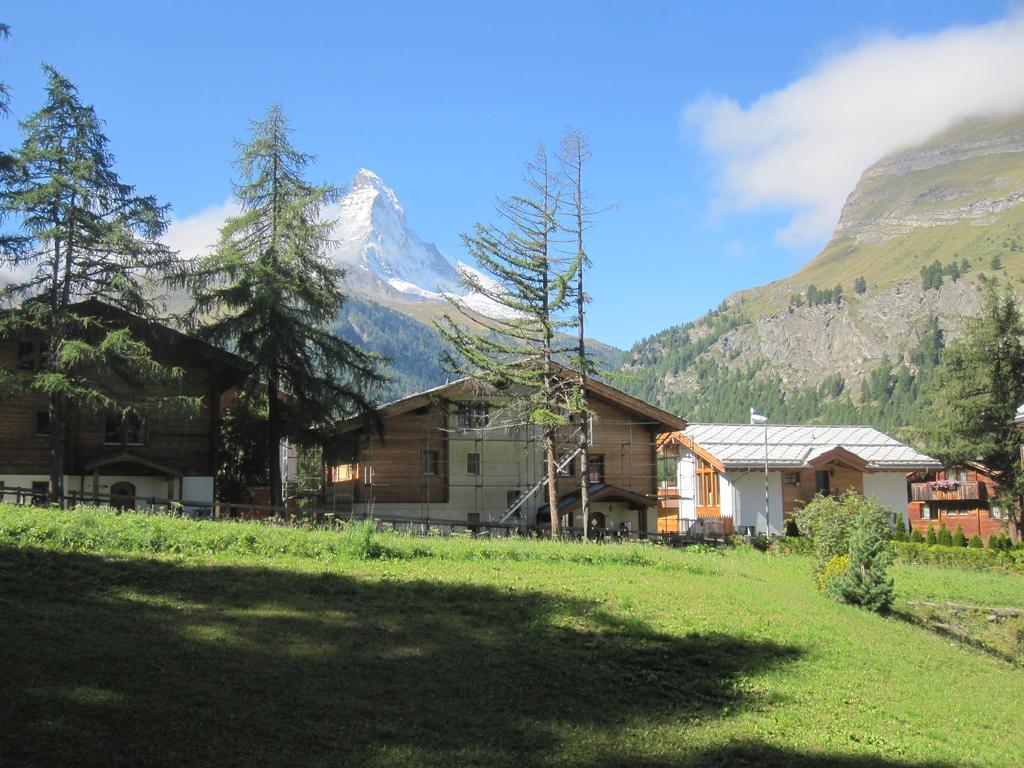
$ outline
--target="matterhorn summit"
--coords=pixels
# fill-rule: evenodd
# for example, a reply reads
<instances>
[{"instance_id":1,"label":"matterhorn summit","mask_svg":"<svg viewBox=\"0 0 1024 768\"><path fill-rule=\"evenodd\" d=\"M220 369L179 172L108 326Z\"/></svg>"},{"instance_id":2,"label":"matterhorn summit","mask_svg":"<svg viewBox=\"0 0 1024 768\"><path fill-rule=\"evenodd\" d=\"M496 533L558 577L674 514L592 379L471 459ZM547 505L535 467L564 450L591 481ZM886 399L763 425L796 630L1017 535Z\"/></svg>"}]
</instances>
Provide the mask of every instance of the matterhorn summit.
<instances>
[{"instance_id":1,"label":"matterhorn summit","mask_svg":"<svg viewBox=\"0 0 1024 768\"><path fill-rule=\"evenodd\" d=\"M405 213L397 196L375 173L367 169L360 169L354 176L349 189L341 200L336 214L337 224L332 237L338 242L331 255L336 264L349 270L363 269L399 293L414 298L441 300L443 293L461 293L458 270L433 243L425 243L408 227Z\"/></svg>"}]
</instances>

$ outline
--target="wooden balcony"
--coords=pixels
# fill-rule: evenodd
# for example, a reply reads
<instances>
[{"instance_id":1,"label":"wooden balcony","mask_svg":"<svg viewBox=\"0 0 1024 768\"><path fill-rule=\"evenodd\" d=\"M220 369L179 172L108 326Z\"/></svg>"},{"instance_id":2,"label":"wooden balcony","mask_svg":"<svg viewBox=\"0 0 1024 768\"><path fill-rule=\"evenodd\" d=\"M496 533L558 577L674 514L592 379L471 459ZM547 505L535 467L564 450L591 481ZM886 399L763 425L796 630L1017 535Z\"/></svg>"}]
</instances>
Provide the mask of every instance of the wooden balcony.
<instances>
[{"instance_id":1,"label":"wooden balcony","mask_svg":"<svg viewBox=\"0 0 1024 768\"><path fill-rule=\"evenodd\" d=\"M951 501L969 501L983 499L985 493L983 485L978 482L965 481L956 483L955 487L946 487L936 482L911 483L911 501L924 502Z\"/></svg>"}]
</instances>

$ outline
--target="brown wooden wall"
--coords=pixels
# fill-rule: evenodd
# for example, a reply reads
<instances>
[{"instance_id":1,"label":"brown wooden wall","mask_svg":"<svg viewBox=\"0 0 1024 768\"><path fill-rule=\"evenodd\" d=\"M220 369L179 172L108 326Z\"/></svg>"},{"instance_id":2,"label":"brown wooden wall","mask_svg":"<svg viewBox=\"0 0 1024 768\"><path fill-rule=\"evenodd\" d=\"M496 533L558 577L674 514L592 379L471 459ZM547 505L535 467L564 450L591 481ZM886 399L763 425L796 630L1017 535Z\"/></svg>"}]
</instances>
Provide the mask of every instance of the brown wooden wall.
<instances>
[{"instance_id":1,"label":"brown wooden wall","mask_svg":"<svg viewBox=\"0 0 1024 768\"><path fill-rule=\"evenodd\" d=\"M397 503L411 504L426 503L446 503L449 497L448 422L444 407L433 405L385 420L383 436L368 430L358 435L357 451L353 461L337 463L335 467L346 466L352 480L339 482L332 492L342 496L352 493L354 502ZM423 451L438 452L437 475L426 475L423 471ZM367 468L372 468L372 488L366 475Z\"/></svg>"},{"instance_id":2,"label":"brown wooden wall","mask_svg":"<svg viewBox=\"0 0 1024 768\"><path fill-rule=\"evenodd\" d=\"M782 491L784 516L788 517L793 512L799 509L816 495L816 470L812 469L782 470ZM831 464L817 468L830 471L830 494L839 495L850 489L863 495L863 472L840 464ZM792 473L798 473L800 478L798 486L787 483L787 477Z\"/></svg>"},{"instance_id":3,"label":"brown wooden wall","mask_svg":"<svg viewBox=\"0 0 1024 768\"><path fill-rule=\"evenodd\" d=\"M980 498L972 501L932 501L928 503L935 517L931 519L923 519L924 502L908 502L908 518L912 530L918 530L924 537L931 526L937 533L943 522L952 534L959 525L968 538L978 533L985 542L993 533L1008 532L1008 523L1006 519L992 517L990 507L991 501L999 491L998 484L986 474L973 469L965 472L962 479L968 482L977 482L981 487ZM927 475L925 480L941 480L952 479L954 473L939 471Z\"/></svg>"},{"instance_id":4,"label":"brown wooden wall","mask_svg":"<svg viewBox=\"0 0 1024 768\"><path fill-rule=\"evenodd\" d=\"M165 409L148 413L146 417L145 445L123 447L104 443L104 417L102 413L74 410L68 415L65 472L69 475L83 474L86 463L98 458L124 452L176 470L185 475L214 475L216 470L216 438L221 372L215 372L209 364L181 355L173 350L154 347L153 356L163 364L183 367L185 373L181 382L161 387L149 386L145 396L182 394L204 398L198 412ZM0 404L0 474L49 474L49 437L35 435L36 411L48 408L45 395L28 394L6 397ZM0 340L0 366L12 368L16 365L17 341ZM119 394L118 400L126 404L138 399L139 391L121 382L113 381L112 389ZM116 468L118 474L153 474L152 470L136 465L124 464Z\"/></svg>"},{"instance_id":5,"label":"brown wooden wall","mask_svg":"<svg viewBox=\"0 0 1024 768\"><path fill-rule=\"evenodd\" d=\"M369 502L371 493L366 481L367 467L373 466L372 499L377 503L447 503L450 494L449 477L448 427L454 417L446 418L447 408L436 404L385 420L383 438L365 429L355 437L357 448L353 456L332 460L324 472L332 495L351 498L356 502ZM592 397L591 406L594 412L594 442L590 454L604 456L604 483L652 497L652 506L656 504L657 472L656 435L661 429L615 404ZM558 482L560 496L575 491L579 488L579 458L574 461L571 475L561 477ZM424 476L422 472L422 454L423 450L438 450L439 467L437 476ZM576 443L572 435L575 426L561 430L559 441L563 452L569 452Z\"/></svg>"}]
</instances>

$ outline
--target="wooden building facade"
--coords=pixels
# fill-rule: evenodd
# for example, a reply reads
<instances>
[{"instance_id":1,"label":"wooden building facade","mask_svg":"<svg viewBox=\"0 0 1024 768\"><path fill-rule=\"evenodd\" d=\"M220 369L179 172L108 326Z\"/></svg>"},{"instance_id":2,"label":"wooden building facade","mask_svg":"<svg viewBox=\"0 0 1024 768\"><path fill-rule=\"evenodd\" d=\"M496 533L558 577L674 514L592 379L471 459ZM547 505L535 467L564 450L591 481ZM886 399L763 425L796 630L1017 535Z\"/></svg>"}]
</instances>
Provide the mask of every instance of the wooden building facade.
<instances>
[{"instance_id":1,"label":"wooden building facade","mask_svg":"<svg viewBox=\"0 0 1024 768\"><path fill-rule=\"evenodd\" d=\"M545 477L543 445L540 430L527 424L509 392L484 388L478 383L465 379L403 399L380 409L381 430L366 422L350 422L342 431L342 444L326 462L324 484L328 499L341 514L347 511L384 518L475 522L514 521L529 525L550 523L547 490L539 485ZM683 420L597 381L589 385L589 404L592 414L592 436L588 477L592 506L598 526L653 532L656 526L657 488L656 435L685 424ZM578 524L580 487L578 447L581 425L577 420L558 432L558 451L562 468L558 475L559 515L571 527Z\"/></svg>"},{"instance_id":2,"label":"wooden building facade","mask_svg":"<svg viewBox=\"0 0 1024 768\"><path fill-rule=\"evenodd\" d=\"M107 328L130 328L134 337L147 343L154 359L165 366L181 367L185 375L173 383L140 385L112 372L94 372L116 393L120 408L105 412L74 409L66 416L64 482L66 495L98 494L101 499L112 496L115 503L126 507L145 506L147 497L209 503L214 500L214 480L217 464L217 437L222 406L229 394L244 378L247 367L239 358L158 323L151 322L92 299L76 306L76 314L101 319ZM0 487L9 501L14 499L12 488L28 489L42 499L49 487L50 422L46 395L14 391L0 402ZM29 376L39 369L46 350L32 338L0 338L0 365L18 376ZM199 408L143 407L143 402L183 395L199 400ZM124 406L139 405L139 415L123 417Z\"/></svg>"},{"instance_id":3,"label":"wooden building facade","mask_svg":"<svg viewBox=\"0 0 1024 768\"><path fill-rule=\"evenodd\" d=\"M951 533L959 526L968 538L976 534L986 541L994 533L1004 533L1008 531L1008 517L999 507L996 500L1000 487L990 472L983 467L976 466L963 470L942 470L914 475L910 486L911 496L908 506L908 515L910 527L925 536L930 527L937 532L944 523Z\"/></svg>"}]
</instances>

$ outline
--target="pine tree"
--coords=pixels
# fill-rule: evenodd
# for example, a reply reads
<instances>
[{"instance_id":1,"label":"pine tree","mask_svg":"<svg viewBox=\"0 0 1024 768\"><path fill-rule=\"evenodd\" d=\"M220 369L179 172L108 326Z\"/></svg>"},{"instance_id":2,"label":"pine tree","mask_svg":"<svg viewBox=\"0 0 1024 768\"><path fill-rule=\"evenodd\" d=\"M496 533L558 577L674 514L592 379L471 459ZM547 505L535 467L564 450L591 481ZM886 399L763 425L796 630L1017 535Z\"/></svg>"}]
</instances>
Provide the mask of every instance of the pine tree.
<instances>
[{"instance_id":1,"label":"pine tree","mask_svg":"<svg viewBox=\"0 0 1024 768\"><path fill-rule=\"evenodd\" d=\"M120 180L94 108L80 102L77 87L51 67L43 66L47 81L45 105L20 124L24 142L11 154L0 194L0 219L15 222L16 230L5 235L0 260L17 277L0 291L0 300L17 307L0 317L0 335L31 339L40 346L39 364L31 376L7 375L0 382L13 389L39 392L48 396L50 489L51 500L62 501L67 417L71 409L119 411L126 417L144 412L156 400L195 405L194 399L168 397L124 403L118 395L126 385L180 378L181 370L165 368L154 361L147 346L125 328L82 313L77 302L91 296L139 316L154 317L155 307L147 295L148 282L174 268L176 256L157 240L166 228L168 209Z\"/></svg>"},{"instance_id":2,"label":"pine tree","mask_svg":"<svg viewBox=\"0 0 1024 768\"><path fill-rule=\"evenodd\" d=\"M854 289L856 293L860 295L865 293L867 289L867 284L865 278L862 276L855 279L854 284Z\"/></svg>"},{"instance_id":3,"label":"pine tree","mask_svg":"<svg viewBox=\"0 0 1024 768\"><path fill-rule=\"evenodd\" d=\"M251 138L240 147L236 165L241 179L233 192L241 213L224 223L216 247L179 276L177 282L190 290L194 302L186 318L207 341L230 348L254 364L246 388L265 397L268 474L273 504L282 504L283 493L279 450L284 437L303 445L328 443L340 419L374 412L370 394L387 380L377 370L378 359L331 331L346 298L340 287L346 273L334 267L326 255L334 222L322 218L323 207L337 198L339 190L329 185L313 186L302 175L313 158L290 145L288 122L279 105L272 105L263 120L251 123Z\"/></svg>"},{"instance_id":4,"label":"pine tree","mask_svg":"<svg viewBox=\"0 0 1024 768\"><path fill-rule=\"evenodd\" d=\"M900 511L896 513L894 540L899 541L907 541L907 530L903 515Z\"/></svg>"},{"instance_id":5,"label":"pine tree","mask_svg":"<svg viewBox=\"0 0 1024 768\"><path fill-rule=\"evenodd\" d=\"M952 538L951 545L955 547L965 547L967 544L967 539L960 524L958 524Z\"/></svg>"},{"instance_id":6,"label":"pine tree","mask_svg":"<svg viewBox=\"0 0 1024 768\"><path fill-rule=\"evenodd\" d=\"M938 539L933 526L929 525L927 529L926 538L925 540L927 545L932 546L936 545L938 543Z\"/></svg>"},{"instance_id":7,"label":"pine tree","mask_svg":"<svg viewBox=\"0 0 1024 768\"><path fill-rule=\"evenodd\" d=\"M979 534L975 533L971 537L968 543L968 547L974 549L980 549L984 547L984 543L983 540Z\"/></svg>"},{"instance_id":8,"label":"pine tree","mask_svg":"<svg viewBox=\"0 0 1024 768\"><path fill-rule=\"evenodd\" d=\"M560 536L556 466L556 442L558 430L569 422L567 415L579 411L580 396L577 379L567 380L556 367L556 356L578 352L576 344L560 344L558 333L572 327L576 320L571 315L576 271L555 253L561 186L543 146L539 144L534 160L525 166L526 193L497 201L497 210L504 222L503 226L477 224L472 235L463 235L464 243L482 271L491 276L497 287L487 286L470 272L463 275L463 287L485 296L507 310L501 317L485 317L471 312L455 297L448 298L454 310L435 324L451 348L444 356L447 369L491 385L512 384L504 390L515 396L508 410L522 423L534 425L542 431L552 536Z\"/></svg>"},{"instance_id":9,"label":"pine tree","mask_svg":"<svg viewBox=\"0 0 1024 768\"><path fill-rule=\"evenodd\" d=\"M1016 409L1024 400L1024 321L1012 289L994 283L986 287L981 315L968 321L959 340L945 348L942 367L937 372L941 386L933 397L939 426L931 437L933 452L949 466L963 466L970 462L979 461L1000 475L1004 495L1002 506L1008 510L1012 532L1018 536L1021 528L1021 497L1024 492L1024 475L1020 462L1020 447L1024 439L1024 431L1015 427L1014 420Z\"/></svg>"},{"instance_id":10,"label":"pine tree","mask_svg":"<svg viewBox=\"0 0 1024 768\"><path fill-rule=\"evenodd\" d=\"M876 611L886 611L891 606L894 596L893 580L886 574L890 559L888 546L889 530L885 517L873 504L865 503L859 507L854 519L849 540L849 564L845 572L829 584L829 592L840 600Z\"/></svg>"}]
</instances>

